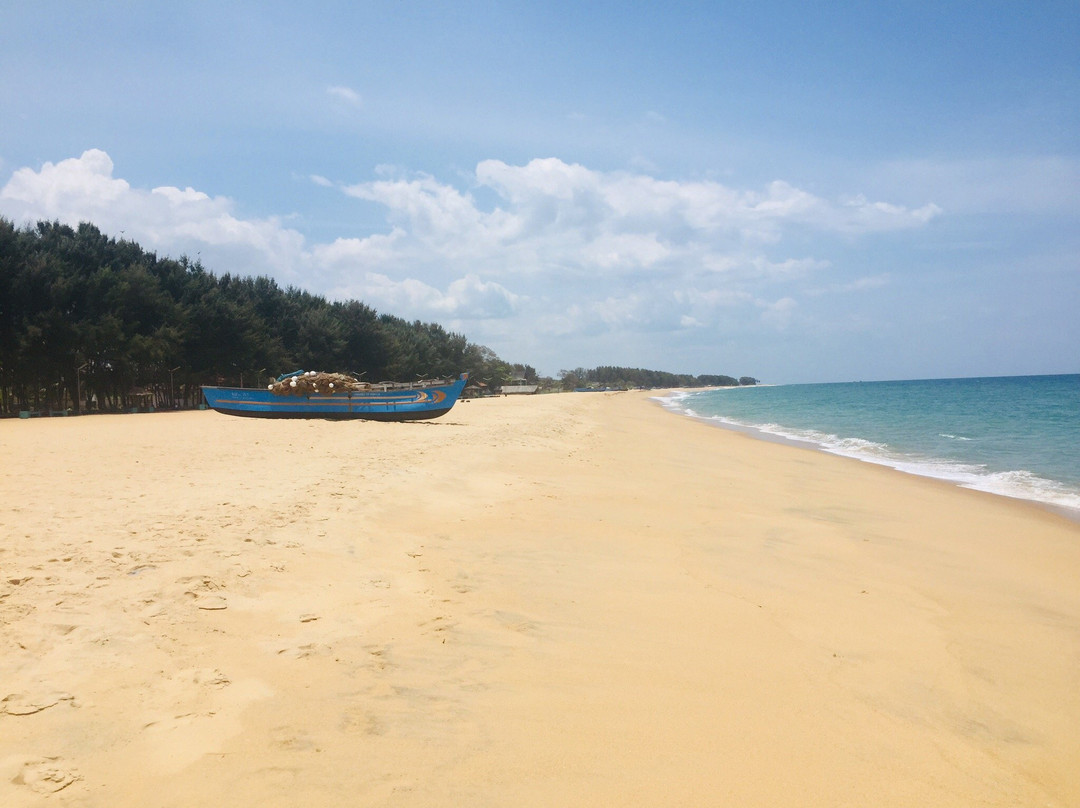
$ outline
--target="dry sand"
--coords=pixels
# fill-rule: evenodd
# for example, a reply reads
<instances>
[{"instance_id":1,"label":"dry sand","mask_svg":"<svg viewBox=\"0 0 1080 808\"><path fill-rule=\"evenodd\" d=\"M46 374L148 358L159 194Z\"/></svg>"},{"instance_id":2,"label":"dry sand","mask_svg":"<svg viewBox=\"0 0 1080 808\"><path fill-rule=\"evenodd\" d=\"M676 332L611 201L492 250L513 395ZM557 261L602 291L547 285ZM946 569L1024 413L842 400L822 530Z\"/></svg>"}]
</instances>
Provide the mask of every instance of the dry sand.
<instances>
[{"instance_id":1,"label":"dry sand","mask_svg":"<svg viewBox=\"0 0 1080 808\"><path fill-rule=\"evenodd\" d=\"M0 805L121 806L1077 806L1080 794L1080 525L1037 507L798 448L772 444L666 413L640 393L535 397L464 402L439 421L410 424L261 421L197 412L0 422Z\"/></svg>"}]
</instances>

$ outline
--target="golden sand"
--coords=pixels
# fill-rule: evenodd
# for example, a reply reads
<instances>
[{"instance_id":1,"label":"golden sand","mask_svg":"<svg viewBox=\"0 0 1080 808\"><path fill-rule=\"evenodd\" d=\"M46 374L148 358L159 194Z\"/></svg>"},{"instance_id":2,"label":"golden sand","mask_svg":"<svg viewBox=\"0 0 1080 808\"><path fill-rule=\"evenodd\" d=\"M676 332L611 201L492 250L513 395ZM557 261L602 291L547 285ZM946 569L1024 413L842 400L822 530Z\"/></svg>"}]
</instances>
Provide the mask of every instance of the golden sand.
<instances>
[{"instance_id":1,"label":"golden sand","mask_svg":"<svg viewBox=\"0 0 1080 808\"><path fill-rule=\"evenodd\" d=\"M256 420L193 412L0 422L0 806L769 806L1080 806L1080 525L1040 508L812 451L768 443L667 413L639 393L509 398L462 403L438 421L404 424Z\"/></svg>"}]
</instances>

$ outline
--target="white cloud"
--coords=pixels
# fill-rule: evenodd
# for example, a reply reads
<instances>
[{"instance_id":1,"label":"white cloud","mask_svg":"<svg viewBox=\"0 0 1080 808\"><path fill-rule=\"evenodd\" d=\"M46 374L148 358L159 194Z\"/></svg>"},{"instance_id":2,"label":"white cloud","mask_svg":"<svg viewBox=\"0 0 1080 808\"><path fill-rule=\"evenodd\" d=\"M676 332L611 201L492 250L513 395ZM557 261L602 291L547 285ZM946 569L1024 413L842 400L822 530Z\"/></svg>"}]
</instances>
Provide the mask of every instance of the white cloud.
<instances>
[{"instance_id":1,"label":"white cloud","mask_svg":"<svg viewBox=\"0 0 1080 808\"><path fill-rule=\"evenodd\" d=\"M398 258L399 252L398 246L406 237L405 231L396 227L388 234L375 234L366 238L342 238L325 245L316 245L313 249L317 264L332 274L342 273L351 269L368 269L391 265Z\"/></svg>"},{"instance_id":2,"label":"white cloud","mask_svg":"<svg viewBox=\"0 0 1080 808\"><path fill-rule=\"evenodd\" d=\"M860 277L848 282L832 284L824 287L811 288L806 290L806 294L815 296L828 294L857 292L881 288L889 284L892 278L886 273L876 275Z\"/></svg>"},{"instance_id":3,"label":"white cloud","mask_svg":"<svg viewBox=\"0 0 1080 808\"><path fill-rule=\"evenodd\" d=\"M791 297L785 297L773 302L758 302L762 309L761 319L766 323L778 329L783 330L789 326L795 310L799 304Z\"/></svg>"},{"instance_id":4,"label":"white cloud","mask_svg":"<svg viewBox=\"0 0 1080 808\"><path fill-rule=\"evenodd\" d=\"M32 168L22 168L15 171L0 193L6 209L19 218L54 218L67 219L80 217L87 219L107 215L111 206L118 200L132 193L129 183L112 177L113 162L103 150L90 149L79 158L70 158L55 164L47 161L37 173Z\"/></svg>"},{"instance_id":5,"label":"white cloud","mask_svg":"<svg viewBox=\"0 0 1080 808\"><path fill-rule=\"evenodd\" d=\"M358 107L362 105L362 97L354 90L346 86L331 86L327 88L327 93L332 97L338 100L342 101L348 105Z\"/></svg>"},{"instance_id":6,"label":"white cloud","mask_svg":"<svg viewBox=\"0 0 1080 808\"><path fill-rule=\"evenodd\" d=\"M864 196L859 195L843 203L841 210L848 213L838 225L838 229L860 231L897 229L923 224L942 213L942 209L935 204L931 203L912 210L900 206L882 202L870 202Z\"/></svg>"},{"instance_id":7,"label":"white cloud","mask_svg":"<svg viewBox=\"0 0 1080 808\"><path fill-rule=\"evenodd\" d=\"M659 241L656 234L613 233L600 235L590 243L583 246L581 255L584 262L600 269L619 267L645 268L653 266L669 255L671 251Z\"/></svg>"},{"instance_id":8,"label":"white cloud","mask_svg":"<svg viewBox=\"0 0 1080 808\"><path fill-rule=\"evenodd\" d=\"M277 218L249 219L237 216L234 201L189 187L135 188L114 174L114 164L105 152L92 148L77 158L16 170L0 191L0 214L21 223L53 218L72 224L90 220L111 236L120 233L168 256L200 252L204 264L212 271L271 275L279 280L338 298L351 297L398 316L440 321L481 342L493 334L509 341L527 334L549 340L600 334L729 327L734 315L782 329L792 324L799 296L854 291L886 283L884 275L843 282L829 280L830 260L784 249L788 234L836 233L847 236L920 227L940 212L933 204L912 208L858 196L832 202L779 180L759 189L736 189L708 180L675 181L632 172L602 172L554 158L535 159L521 166L490 159L477 164L471 187L459 188L427 175L409 176L391 167L379 167L374 180L350 185L313 175L311 181L386 208L387 231L361 233L315 244Z\"/></svg>"},{"instance_id":9,"label":"white cloud","mask_svg":"<svg viewBox=\"0 0 1080 808\"><path fill-rule=\"evenodd\" d=\"M88 220L110 235L124 232L127 238L137 240L147 248L177 254L219 248L219 256L228 258L219 271L271 274L292 281L304 274L307 267L302 234L282 226L280 219L240 219L233 214L233 202L225 197L212 197L195 189L164 186L148 190L132 188L126 181L112 177L114 163L104 151L91 148L78 157L44 165L39 172L29 168L18 169L0 192L2 213L20 223L54 219L74 225Z\"/></svg>"},{"instance_id":10,"label":"white cloud","mask_svg":"<svg viewBox=\"0 0 1080 808\"><path fill-rule=\"evenodd\" d=\"M512 316L523 298L495 282L485 281L474 275L467 275L450 283L445 292L415 277L395 280L382 273L368 272L335 289L336 297L360 299L384 312L402 315L406 313L423 313L424 317L445 322L449 320L483 320Z\"/></svg>"},{"instance_id":11,"label":"white cloud","mask_svg":"<svg viewBox=\"0 0 1080 808\"><path fill-rule=\"evenodd\" d=\"M495 282L486 282L474 275L468 275L451 283L438 307L453 318L480 319L504 317L512 315L517 309L522 298Z\"/></svg>"},{"instance_id":12,"label":"white cloud","mask_svg":"<svg viewBox=\"0 0 1080 808\"><path fill-rule=\"evenodd\" d=\"M775 280L800 279L830 268L830 261L810 258L790 258L779 261L773 261L763 256L755 256L746 262L748 266L752 268L752 277Z\"/></svg>"},{"instance_id":13,"label":"white cloud","mask_svg":"<svg viewBox=\"0 0 1080 808\"><path fill-rule=\"evenodd\" d=\"M853 197L842 202L831 202L782 182L774 182L761 191L740 191L709 181L678 182L622 172L606 173L545 157L516 167L494 159L477 164L475 185L495 193L499 202L491 209L482 209L471 194L428 176L387 178L345 187L346 194L385 205L389 221L408 234L399 246L413 252L436 251L441 259L477 261L485 272L502 275L557 272L561 274L600 275L694 265L724 271L741 262L758 275L827 267L827 262L810 258L766 261L760 252L764 244L775 244L791 226L853 235L921 226L940 211L933 205L915 209ZM731 258L747 252L757 256L748 263Z\"/></svg>"},{"instance_id":14,"label":"white cloud","mask_svg":"<svg viewBox=\"0 0 1080 808\"><path fill-rule=\"evenodd\" d=\"M695 307L702 310L720 309L748 305L754 302L753 295L748 291L741 289L718 287L706 288L693 287L677 291L674 295L674 299L686 307Z\"/></svg>"}]
</instances>

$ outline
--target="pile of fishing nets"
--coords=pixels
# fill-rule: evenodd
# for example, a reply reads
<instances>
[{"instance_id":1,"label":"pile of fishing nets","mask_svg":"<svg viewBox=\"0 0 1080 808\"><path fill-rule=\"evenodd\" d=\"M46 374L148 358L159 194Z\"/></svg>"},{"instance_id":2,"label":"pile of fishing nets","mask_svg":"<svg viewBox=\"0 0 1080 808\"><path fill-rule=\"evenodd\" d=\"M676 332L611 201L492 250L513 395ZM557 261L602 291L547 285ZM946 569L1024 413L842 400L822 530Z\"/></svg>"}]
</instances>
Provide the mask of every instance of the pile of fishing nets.
<instances>
[{"instance_id":1,"label":"pile of fishing nets","mask_svg":"<svg viewBox=\"0 0 1080 808\"><path fill-rule=\"evenodd\" d=\"M315 394L323 395L343 392L364 391L370 389L371 385L366 382L362 382L349 375L333 373L309 371L292 375L278 380L268 385L267 389L276 395L284 395L303 396Z\"/></svg>"}]
</instances>

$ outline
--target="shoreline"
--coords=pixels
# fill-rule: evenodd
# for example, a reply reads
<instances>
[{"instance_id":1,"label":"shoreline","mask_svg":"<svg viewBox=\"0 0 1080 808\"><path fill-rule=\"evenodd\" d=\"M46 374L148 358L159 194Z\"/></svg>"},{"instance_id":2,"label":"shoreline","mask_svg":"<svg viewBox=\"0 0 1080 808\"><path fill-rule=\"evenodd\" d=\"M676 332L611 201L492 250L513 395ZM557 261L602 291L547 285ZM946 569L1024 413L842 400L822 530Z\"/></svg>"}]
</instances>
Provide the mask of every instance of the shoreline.
<instances>
[{"instance_id":1,"label":"shoreline","mask_svg":"<svg viewBox=\"0 0 1080 808\"><path fill-rule=\"evenodd\" d=\"M879 459L859 453L847 453L833 450L818 442L768 431L759 426L741 423L715 416L705 416L686 411L678 406L671 398L656 396L653 401L672 414L698 421L719 428L748 435L759 440L850 459L861 463L888 468L901 474L939 481L957 488L979 492L1006 499L1027 503L1050 511L1080 524L1080 506L1075 507L1058 502L1017 494L1004 493L966 483L954 476L920 470L923 466L917 461ZM676 393L687 397L701 391L672 388L668 394ZM901 467L900 462L905 462L906 467ZM1046 480L1060 485L1057 481Z\"/></svg>"},{"instance_id":2,"label":"shoreline","mask_svg":"<svg viewBox=\"0 0 1080 808\"><path fill-rule=\"evenodd\" d=\"M1032 505L820 452L804 452L667 413L642 393L476 399L433 421L408 423L258 420L192 410L167 419L103 418L0 422L0 446L23 462L0 467L3 578L0 582L0 804L117 808L229 803L239 806L727 804L749 806L1070 806L1080 800L1080 592L1080 531L1074 523Z\"/></svg>"}]
</instances>

